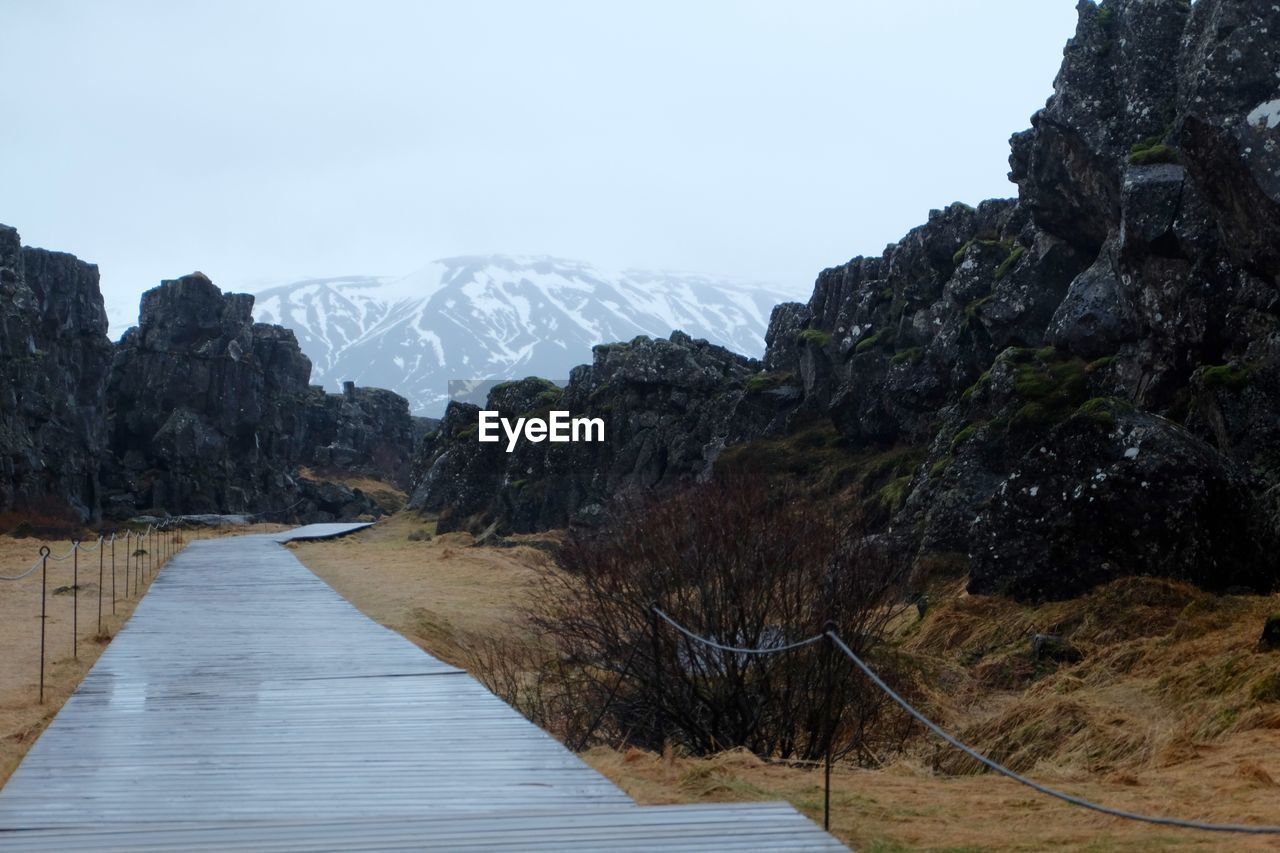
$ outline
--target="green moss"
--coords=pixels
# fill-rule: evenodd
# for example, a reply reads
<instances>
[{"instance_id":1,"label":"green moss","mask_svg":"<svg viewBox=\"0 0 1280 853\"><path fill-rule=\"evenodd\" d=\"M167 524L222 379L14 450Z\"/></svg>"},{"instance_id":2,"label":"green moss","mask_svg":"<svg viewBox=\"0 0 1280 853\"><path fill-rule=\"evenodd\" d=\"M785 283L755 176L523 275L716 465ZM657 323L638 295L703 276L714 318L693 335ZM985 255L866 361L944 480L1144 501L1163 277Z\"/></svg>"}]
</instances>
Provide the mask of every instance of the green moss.
<instances>
[{"instance_id":1,"label":"green moss","mask_svg":"<svg viewBox=\"0 0 1280 853\"><path fill-rule=\"evenodd\" d=\"M969 424L956 432L952 439L950 446L951 453L954 453L957 449L976 435L978 426L974 424Z\"/></svg>"},{"instance_id":2,"label":"green moss","mask_svg":"<svg viewBox=\"0 0 1280 853\"><path fill-rule=\"evenodd\" d=\"M524 489L529 483L529 479L521 479L514 481L510 484L511 488L518 491Z\"/></svg>"},{"instance_id":3,"label":"green moss","mask_svg":"<svg viewBox=\"0 0 1280 853\"><path fill-rule=\"evenodd\" d=\"M965 399L971 398L976 392L989 385L992 377L992 371L989 369L982 373L976 381L962 392L962 397Z\"/></svg>"},{"instance_id":4,"label":"green moss","mask_svg":"<svg viewBox=\"0 0 1280 853\"><path fill-rule=\"evenodd\" d=\"M913 479L912 475L908 474L896 478L881 487L876 494L876 499L880 506L889 512L895 512L904 504L910 489L910 485Z\"/></svg>"},{"instance_id":5,"label":"green moss","mask_svg":"<svg viewBox=\"0 0 1280 853\"><path fill-rule=\"evenodd\" d=\"M538 406L553 406L559 403L563 395L563 389L558 387L553 386L542 391L536 396L535 401Z\"/></svg>"},{"instance_id":6,"label":"green moss","mask_svg":"<svg viewBox=\"0 0 1280 853\"><path fill-rule=\"evenodd\" d=\"M904 445L855 453L828 418L809 424L787 436L762 439L730 446L720 455L715 464L716 474L748 474L753 477L775 478L798 484L815 495L829 496L838 494L852 486L862 495L875 496L884 485L893 479L911 475L924 462L924 448Z\"/></svg>"},{"instance_id":7,"label":"green moss","mask_svg":"<svg viewBox=\"0 0 1280 853\"><path fill-rule=\"evenodd\" d=\"M905 364L903 363L918 364L923 358L923 349L917 346L896 353L890 361L894 364Z\"/></svg>"},{"instance_id":8,"label":"green moss","mask_svg":"<svg viewBox=\"0 0 1280 853\"><path fill-rule=\"evenodd\" d=\"M1016 428L1024 428L1049 424L1055 421L1054 411L1039 402L1030 402L1023 405L1013 416L1011 420L1011 425Z\"/></svg>"},{"instance_id":9,"label":"green moss","mask_svg":"<svg viewBox=\"0 0 1280 853\"><path fill-rule=\"evenodd\" d=\"M1117 415L1132 411L1132 405L1125 401L1112 397L1096 397L1088 400L1079 406L1075 416L1087 419L1106 429L1110 429L1114 427Z\"/></svg>"},{"instance_id":10,"label":"green moss","mask_svg":"<svg viewBox=\"0 0 1280 853\"><path fill-rule=\"evenodd\" d=\"M975 243L975 239L969 239L956 250L952 257L953 265L957 266L962 262L967 251Z\"/></svg>"},{"instance_id":11,"label":"green moss","mask_svg":"<svg viewBox=\"0 0 1280 853\"><path fill-rule=\"evenodd\" d=\"M934 462L930 468L929 475L931 479L939 479L951 465L954 458L948 455Z\"/></svg>"},{"instance_id":12,"label":"green moss","mask_svg":"<svg viewBox=\"0 0 1280 853\"><path fill-rule=\"evenodd\" d=\"M1086 398L1088 387L1084 361L1077 358L1067 358L1051 347L1047 347L1033 353L1030 358L1014 360L1019 365L1014 369L1013 390L1023 401L1023 405L1010 420L1009 425L1015 428L1047 425L1065 420Z\"/></svg>"},{"instance_id":13,"label":"green moss","mask_svg":"<svg viewBox=\"0 0 1280 853\"><path fill-rule=\"evenodd\" d=\"M1242 390L1249 382L1249 368L1230 364L1206 367L1201 374L1202 383L1205 388L1223 388L1234 391Z\"/></svg>"},{"instance_id":14,"label":"green moss","mask_svg":"<svg viewBox=\"0 0 1280 853\"><path fill-rule=\"evenodd\" d=\"M747 380L745 387L747 393L758 394L777 388L794 380L794 376L790 372L780 371L762 372L753 376Z\"/></svg>"},{"instance_id":15,"label":"green moss","mask_svg":"<svg viewBox=\"0 0 1280 853\"><path fill-rule=\"evenodd\" d=\"M1151 138L1134 144L1131 148L1127 158L1130 164L1142 166L1163 163L1176 163L1180 161L1177 149L1156 138Z\"/></svg>"},{"instance_id":16,"label":"green moss","mask_svg":"<svg viewBox=\"0 0 1280 853\"><path fill-rule=\"evenodd\" d=\"M979 310L993 299L993 294L989 294L974 300L965 306L964 313L966 319L971 319L975 317Z\"/></svg>"},{"instance_id":17,"label":"green moss","mask_svg":"<svg viewBox=\"0 0 1280 853\"><path fill-rule=\"evenodd\" d=\"M885 328L859 341L855 348L855 353L862 353L868 351L877 346L891 346L895 339L895 334L891 329Z\"/></svg>"},{"instance_id":18,"label":"green moss","mask_svg":"<svg viewBox=\"0 0 1280 853\"><path fill-rule=\"evenodd\" d=\"M1025 247L1021 245L1015 245L1009 253L996 269L995 274L996 281L1002 279L1018 262L1025 252Z\"/></svg>"},{"instance_id":19,"label":"green moss","mask_svg":"<svg viewBox=\"0 0 1280 853\"><path fill-rule=\"evenodd\" d=\"M1114 23L1114 14L1112 9L1106 5L1102 5L1098 11L1098 23L1105 29L1110 30Z\"/></svg>"},{"instance_id":20,"label":"green moss","mask_svg":"<svg viewBox=\"0 0 1280 853\"><path fill-rule=\"evenodd\" d=\"M880 297L885 300L892 300L894 296L894 290L892 286L890 286L882 289L879 293Z\"/></svg>"},{"instance_id":21,"label":"green moss","mask_svg":"<svg viewBox=\"0 0 1280 853\"><path fill-rule=\"evenodd\" d=\"M817 329L807 329L800 332L797 337L799 343L815 346L820 348L824 348L830 345L832 339L830 334L824 331Z\"/></svg>"},{"instance_id":22,"label":"green moss","mask_svg":"<svg viewBox=\"0 0 1280 853\"><path fill-rule=\"evenodd\" d=\"M478 425L472 425L460 430L456 435L458 439L465 440L478 439Z\"/></svg>"},{"instance_id":23,"label":"green moss","mask_svg":"<svg viewBox=\"0 0 1280 853\"><path fill-rule=\"evenodd\" d=\"M1115 362L1117 356L1104 356L1093 361L1087 364L1085 369L1087 373L1093 373L1105 369Z\"/></svg>"}]
</instances>

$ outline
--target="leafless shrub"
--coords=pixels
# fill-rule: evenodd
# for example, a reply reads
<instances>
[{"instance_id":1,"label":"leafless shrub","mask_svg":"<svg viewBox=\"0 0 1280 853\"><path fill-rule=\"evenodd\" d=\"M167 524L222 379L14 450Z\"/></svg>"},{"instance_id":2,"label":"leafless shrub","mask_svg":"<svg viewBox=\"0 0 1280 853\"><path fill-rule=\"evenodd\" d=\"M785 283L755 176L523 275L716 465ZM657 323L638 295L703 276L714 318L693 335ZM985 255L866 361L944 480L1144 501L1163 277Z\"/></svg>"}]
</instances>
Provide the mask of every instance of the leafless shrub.
<instances>
[{"instance_id":1,"label":"leafless shrub","mask_svg":"<svg viewBox=\"0 0 1280 853\"><path fill-rule=\"evenodd\" d=\"M758 482L739 479L701 484L660 502L618 502L602 527L571 533L560 554L561 571L549 575L533 619L543 633L556 669L551 699L578 708L574 726L589 718L584 734L659 749L668 739L699 755L742 746L760 755L811 761L822 757L829 730L837 753L870 763L900 747L909 730L880 693L837 651L827 655L824 642L789 652L763 656L717 651L693 642L653 618L654 605L696 633L734 647L774 647L821 633L830 622L854 651L892 669L892 659L880 653L887 626L904 605L901 565L864 535L862 525ZM534 703L555 729L565 730L564 707L551 708L545 695ZM508 675L500 695L519 691Z\"/></svg>"}]
</instances>

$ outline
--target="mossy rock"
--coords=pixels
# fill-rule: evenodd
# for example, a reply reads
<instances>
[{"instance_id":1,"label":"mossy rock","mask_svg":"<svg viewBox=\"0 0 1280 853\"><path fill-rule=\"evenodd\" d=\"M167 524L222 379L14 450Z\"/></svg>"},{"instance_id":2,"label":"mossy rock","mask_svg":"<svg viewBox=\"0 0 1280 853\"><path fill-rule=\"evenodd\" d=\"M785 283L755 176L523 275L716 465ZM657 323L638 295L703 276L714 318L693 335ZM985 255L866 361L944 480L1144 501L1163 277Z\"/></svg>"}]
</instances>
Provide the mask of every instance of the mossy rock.
<instances>
[{"instance_id":1,"label":"mossy rock","mask_svg":"<svg viewBox=\"0 0 1280 853\"><path fill-rule=\"evenodd\" d=\"M1162 139L1154 138L1135 143L1131 148L1127 158L1130 164L1140 166L1179 162L1179 155L1177 149L1165 143Z\"/></svg>"},{"instance_id":2,"label":"mossy rock","mask_svg":"<svg viewBox=\"0 0 1280 853\"><path fill-rule=\"evenodd\" d=\"M772 372L762 372L751 377L745 384L745 390L750 394L760 394L788 384L794 380L794 375L784 371L774 371Z\"/></svg>"},{"instance_id":3,"label":"mossy rock","mask_svg":"<svg viewBox=\"0 0 1280 853\"><path fill-rule=\"evenodd\" d=\"M896 512L905 503L913 477L910 473L891 480L876 493L876 499L884 509L890 512Z\"/></svg>"},{"instance_id":4,"label":"mossy rock","mask_svg":"<svg viewBox=\"0 0 1280 853\"><path fill-rule=\"evenodd\" d=\"M807 329L800 332L797 336L798 342L804 344L821 348L827 347L831 344L832 338L830 333L817 329Z\"/></svg>"},{"instance_id":5,"label":"mossy rock","mask_svg":"<svg viewBox=\"0 0 1280 853\"><path fill-rule=\"evenodd\" d=\"M975 436L979 426L975 424L969 424L962 428L954 435L950 444L950 449L953 454L957 449Z\"/></svg>"},{"instance_id":6,"label":"mossy rock","mask_svg":"<svg viewBox=\"0 0 1280 853\"><path fill-rule=\"evenodd\" d=\"M1105 369L1109 367L1115 362L1117 357L1113 355L1098 358L1088 363L1085 368L1086 373L1094 373Z\"/></svg>"},{"instance_id":7,"label":"mossy rock","mask_svg":"<svg viewBox=\"0 0 1280 853\"><path fill-rule=\"evenodd\" d=\"M1234 391L1242 390L1249 383L1250 370L1246 367L1230 364L1205 367L1200 375L1204 388L1223 388Z\"/></svg>"},{"instance_id":8,"label":"mossy rock","mask_svg":"<svg viewBox=\"0 0 1280 853\"><path fill-rule=\"evenodd\" d=\"M901 364L908 363L913 365L918 364L923 360L923 355L924 351L921 347L917 346L899 352L894 355L890 361L894 364Z\"/></svg>"},{"instance_id":9,"label":"mossy rock","mask_svg":"<svg viewBox=\"0 0 1280 853\"><path fill-rule=\"evenodd\" d=\"M996 280L1003 279L1013 268L1025 253L1025 247L1021 245L1015 245L1006 257L995 270L995 276Z\"/></svg>"},{"instance_id":10,"label":"mossy rock","mask_svg":"<svg viewBox=\"0 0 1280 853\"><path fill-rule=\"evenodd\" d=\"M885 328L859 341L855 348L855 353L862 353L867 352L879 346L889 347L893 344L896 336L891 329Z\"/></svg>"}]
</instances>

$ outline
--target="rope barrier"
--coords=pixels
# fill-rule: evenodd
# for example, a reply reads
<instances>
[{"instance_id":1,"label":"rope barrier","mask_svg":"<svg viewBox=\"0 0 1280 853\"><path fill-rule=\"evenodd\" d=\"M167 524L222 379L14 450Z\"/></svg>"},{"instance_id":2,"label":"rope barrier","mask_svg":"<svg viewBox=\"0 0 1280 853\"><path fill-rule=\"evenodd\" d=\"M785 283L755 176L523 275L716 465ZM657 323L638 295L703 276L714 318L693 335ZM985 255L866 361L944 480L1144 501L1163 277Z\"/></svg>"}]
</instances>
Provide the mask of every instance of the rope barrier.
<instances>
[{"instance_id":1,"label":"rope barrier","mask_svg":"<svg viewBox=\"0 0 1280 853\"><path fill-rule=\"evenodd\" d=\"M38 550L40 556L27 570L15 575L0 575L0 583L21 581L41 569L39 702L43 704L45 680L48 586L48 561L63 562L74 558L72 585L72 645L73 657L78 653L79 553L98 554L99 570L97 630L100 637L103 632L103 613L107 551L110 550L112 614L117 610L115 545L118 539L126 543L125 558L125 598L129 597L130 568L132 568L135 595L142 592L143 573L142 556L147 556L151 575L160 570L179 549L180 537L176 533L182 525L175 519L163 519L156 524L149 523L143 531L133 531L126 528L123 538L114 530L110 535L100 534L92 546L72 538L70 548L62 555L54 555L48 545L41 545ZM131 553L130 543L136 543L136 549Z\"/></svg>"},{"instance_id":2,"label":"rope barrier","mask_svg":"<svg viewBox=\"0 0 1280 853\"><path fill-rule=\"evenodd\" d=\"M1235 824L1207 822L1156 815L1149 815L1104 805L1056 789L1035 781L1004 766L956 738L913 706L895 691L831 629L816 637L773 649L734 649L695 634L676 622L656 606L652 610L684 635L711 648L738 653L756 653L761 654L785 651L826 638L838 649L878 688L907 713L936 736L993 771L1046 796L1109 816L1151 824L1213 832L1259 834L1280 834L1280 826Z\"/></svg>"},{"instance_id":3,"label":"rope barrier","mask_svg":"<svg viewBox=\"0 0 1280 853\"><path fill-rule=\"evenodd\" d=\"M97 544L92 547L86 546L79 542L74 543L76 548L82 552L87 553L96 553L100 548L104 537L100 535L97 540Z\"/></svg>"},{"instance_id":4,"label":"rope barrier","mask_svg":"<svg viewBox=\"0 0 1280 853\"><path fill-rule=\"evenodd\" d=\"M24 579L29 576L42 565L44 557L39 557L28 570L17 575L11 576L0 576L0 581L19 581Z\"/></svg>"},{"instance_id":5,"label":"rope barrier","mask_svg":"<svg viewBox=\"0 0 1280 853\"><path fill-rule=\"evenodd\" d=\"M807 646L822 641L825 635L818 634L806 639L775 647L745 648L725 645L699 636L686 629L657 607L652 607L653 611L676 630L693 640L720 651L738 654L765 655L789 651Z\"/></svg>"}]
</instances>

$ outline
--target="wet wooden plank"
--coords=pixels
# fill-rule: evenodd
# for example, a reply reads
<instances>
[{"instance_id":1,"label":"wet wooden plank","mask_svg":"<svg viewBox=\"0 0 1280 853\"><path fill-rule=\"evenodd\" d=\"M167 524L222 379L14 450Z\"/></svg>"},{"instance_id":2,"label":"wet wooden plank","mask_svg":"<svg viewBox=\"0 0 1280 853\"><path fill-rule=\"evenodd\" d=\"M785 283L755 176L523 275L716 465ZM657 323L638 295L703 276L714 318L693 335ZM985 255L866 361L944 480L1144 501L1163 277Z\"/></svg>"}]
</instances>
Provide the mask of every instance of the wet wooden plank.
<instances>
[{"instance_id":1,"label":"wet wooden plank","mask_svg":"<svg viewBox=\"0 0 1280 853\"><path fill-rule=\"evenodd\" d=\"M788 806L653 809L636 806L623 792L472 679L362 615L280 546L288 534L194 541L161 572L129 621L0 792L0 847L18 849L394 849L590 849L630 843L649 848L697 840L699 849L843 849ZM342 532L303 529L307 536Z\"/></svg>"}]
</instances>

